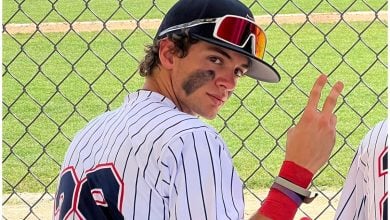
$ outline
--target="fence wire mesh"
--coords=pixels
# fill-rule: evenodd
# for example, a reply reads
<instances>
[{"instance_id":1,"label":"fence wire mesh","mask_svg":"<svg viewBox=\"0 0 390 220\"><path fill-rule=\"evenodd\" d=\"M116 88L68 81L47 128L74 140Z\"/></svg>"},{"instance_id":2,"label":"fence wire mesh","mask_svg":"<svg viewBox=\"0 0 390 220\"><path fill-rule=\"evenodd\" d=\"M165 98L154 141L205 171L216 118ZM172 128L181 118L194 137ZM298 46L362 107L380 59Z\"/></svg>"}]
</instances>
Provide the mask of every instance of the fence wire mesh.
<instances>
[{"instance_id":1,"label":"fence wire mesh","mask_svg":"<svg viewBox=\"0 0 390 220\"><path fill-rule=\"evenodd\" d=\"M3 107L2 111L3 127L3 182L3 219L49 219L52 206L42 206L43 202L52 203L57 182L59 170L66 150L75 134L90 120L105 111L118 107L126 94L142 86L143 79L138 75L137 67L142 57L144 45L151 42L160 20L175 0L148 1L136 0L76 0L72 1L58 0L3 0ZM209 121L226 140L245 186L246 196L257 206L263 198L259 190L269 187L283 158L286 132L300 117L312 83L319 73L327 73L331 82L342 80L347 85L336 110L339 121L336 145L329 162L315 177L312 187L321 194L324 201L311 212L302 207L300 213L315 219L330 219L328 212L334 213L343 183L355 150L360 140L370 127L387 116L387 1L381 0L375 1L355 0L341 1L319 0L315 1L293 0L263 1L247 0L243 2L251 8L256 16L256 20L266 32L268 37L266 60L280 72L282 80L279 84L271 85L243 79L227 105L214 121Z\"/></svg>"}]
</instances>

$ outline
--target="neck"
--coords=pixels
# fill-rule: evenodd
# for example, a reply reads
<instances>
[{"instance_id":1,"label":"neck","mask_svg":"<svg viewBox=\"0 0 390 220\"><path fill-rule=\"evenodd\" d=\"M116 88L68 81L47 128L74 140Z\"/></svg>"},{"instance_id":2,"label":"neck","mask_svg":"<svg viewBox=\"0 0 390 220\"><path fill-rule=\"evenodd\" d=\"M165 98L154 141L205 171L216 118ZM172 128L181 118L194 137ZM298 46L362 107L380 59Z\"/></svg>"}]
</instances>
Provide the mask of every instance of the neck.
<instances>
[{"instance_id":1,"label":"neck","mask_svg":"<svg viewBox=\"0 0 390 220\"><path fill-rule=\"evenodd\" d=\"M179 101L177 96L173 88L172 80L171 77L171 73L159 69L159 71L155 71L150 75L146 77L143 87L143 89L151 91L156 92L170 99L177 106L179 110L185 112L180 102Z\"/></svg>"}]
</instances>

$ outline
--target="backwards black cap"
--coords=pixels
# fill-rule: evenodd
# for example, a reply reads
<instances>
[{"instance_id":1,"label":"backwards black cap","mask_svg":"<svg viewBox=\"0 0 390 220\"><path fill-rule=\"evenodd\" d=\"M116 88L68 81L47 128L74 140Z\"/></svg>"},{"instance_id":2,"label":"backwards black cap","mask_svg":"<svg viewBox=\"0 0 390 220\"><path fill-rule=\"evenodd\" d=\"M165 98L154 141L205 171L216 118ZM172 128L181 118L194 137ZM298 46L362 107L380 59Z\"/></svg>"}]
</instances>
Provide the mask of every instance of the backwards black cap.
<instances>
[{"instance_id":1,"label":"backwards black cap","mask_svg":"<svg viewBox=\"0 0 390 220\"><path fill-rule=\"evenodd\" d=\"M227 15L233 15L243 17L254 21L253 13L244 4L237 0L179 0L168 12L164 18L157 32L155 39L159 39L166 37L166 33L162 33L167 29L179 25L191 22L195 20L201 19L218 18ZM252 61L247 73L248 76L257 80L268 82L280 82L280 77L276 70L269 64L253 55L251 47L251 41L248 42L247 45L242 48L222 41L213 37L213 31L215 24L208 25L200 25L189 28L189 34L194 38L232 50L242 54L246 56Z\"/></svg>"}]
</instances>

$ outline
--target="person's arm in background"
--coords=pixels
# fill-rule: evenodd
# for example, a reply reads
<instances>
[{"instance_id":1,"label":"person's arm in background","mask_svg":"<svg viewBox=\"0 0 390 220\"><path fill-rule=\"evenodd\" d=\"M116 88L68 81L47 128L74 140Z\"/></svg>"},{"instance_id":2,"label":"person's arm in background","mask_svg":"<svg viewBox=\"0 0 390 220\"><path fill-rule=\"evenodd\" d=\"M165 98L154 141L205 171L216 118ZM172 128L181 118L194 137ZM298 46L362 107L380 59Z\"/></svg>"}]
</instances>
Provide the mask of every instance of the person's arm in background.
<instances>
[{"instance_id":1,"label":"person's arm in background","mask_svg":"<svg viewBox=\"0 0 390 220\"><path fill-rule=\"evenodd\" d=\"M360 147L356 153L351 166L348 173L348 176L344 185L342 196L338 204L338 208L337 209L335 218L339 220L341 216L344 216L340 219L353 219L356 211L357 211L356 207L356 203L357 193L360 194L363 192L357 192L356 189L357 186L355 185L357 179L363 179L362 170L359 170L358 162L360 157L361 152ZM361 185L357 187L361 189ZM347 186L349 187L344 187Z\"/></svg>"},{"instance_id":2,"label":"person's arm in background","mask_svg":"<svg viewBox=\"0 0 390 220\"><path fill-rule=\"evenodd\" d=\"M387 219L388 215L387 199L388 195L387 183L388 161L388 142L388 119L380 122L369 131L362 140L356 153L344 184L342 194L336 212L335 219Z\"/></svg>"},{"instance_id":3,"label":"person's arm in background","mask_svg":"<svg viewBox=\"0 0 390 220\"><path fill-rule=\"evenodd\" d=\"M343 89L343 85L340 81L335 84L327 97L321 110L317 110L322 90L327 81L326 75L321 75L316 81L311 91L307 105L301 118L297 125L289 130L287 137L285 160L278 175L303 188L308 188L313 176L328 160L335 143L337 118L333 113L338 98ZM292 199L284 193L272 187L269 193L258 212L251 217L251 220L273 219L275 220L282 219L284 220L293 218L300 204Z\"/></svg>"}]
</instances>

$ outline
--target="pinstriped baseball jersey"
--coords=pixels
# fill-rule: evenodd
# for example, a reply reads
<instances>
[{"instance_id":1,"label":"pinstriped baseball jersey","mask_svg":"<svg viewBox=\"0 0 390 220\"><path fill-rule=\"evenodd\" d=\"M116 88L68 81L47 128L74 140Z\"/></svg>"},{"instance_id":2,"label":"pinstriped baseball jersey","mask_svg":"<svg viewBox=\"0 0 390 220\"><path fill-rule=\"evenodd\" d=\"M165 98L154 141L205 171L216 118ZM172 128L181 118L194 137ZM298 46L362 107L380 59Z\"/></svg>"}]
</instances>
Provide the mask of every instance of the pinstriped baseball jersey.
<instances>
[{"instance_id":1,"label":"pinstriped baseball jersey","mask_svg":"<svg viewBox=\"0 0 390 220\"><path fill-rule=\"evenodd\" d=\"M388 140L387 119L377 124L365 137L362 141L354 158L348 175L336 213L335 219L365 219L369 220L384 219L388 219L388 191L387 187L388 159Z\"/></svg>"},{"instance_id":2,"label":"pinstriped baseball jersey","mask_svg":"<svg viewBox=\"0 0 390 220\"><path fill-rule=\"evenodd\" d=\"M196 117L179 111L171 100L157 93L141 90L128 96L124 104L116 110L105 113L92 121L74 138L66 154L61 173L55 200L54 214L56 219L104 219L108 218L121 219L224 219L242 219L244 215L243 189L242 183L233 166L231 157L225 144L217 132Z\"/></svg>"}]
</instances>

